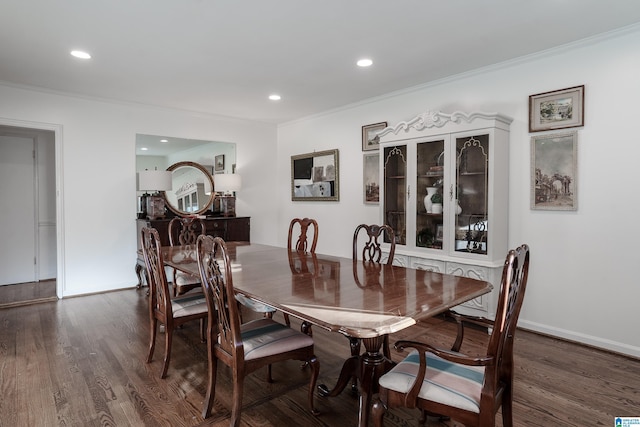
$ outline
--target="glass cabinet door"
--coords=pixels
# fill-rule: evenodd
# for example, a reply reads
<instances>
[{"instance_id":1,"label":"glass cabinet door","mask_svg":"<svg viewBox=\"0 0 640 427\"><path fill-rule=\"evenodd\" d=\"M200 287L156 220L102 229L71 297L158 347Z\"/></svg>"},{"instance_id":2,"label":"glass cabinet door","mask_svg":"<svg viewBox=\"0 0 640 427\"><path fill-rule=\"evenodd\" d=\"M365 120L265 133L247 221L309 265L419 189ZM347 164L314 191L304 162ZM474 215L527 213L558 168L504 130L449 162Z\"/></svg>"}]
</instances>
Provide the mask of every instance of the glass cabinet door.
<instances>
[{"instance_id":1,"label":"glass cabinet door","mask_svg":"<svg viewBox=\"0 0 640 427\"><path fill-rule=\"evenodd\" d=\"M445 142L443 138L438 140L418 143L416 147L416 198L415 207L416 211L415 246L442 250L444 235L443 211L446 204L444 197L444 177L448 170L445 161Z\"/></svg>"},{"instance_id":2,"label":"glass cabinet door","mask_svg":"<svg viewBox=\"0 0 640 427\"><path fill-rule=\"evenodd\" d=\"M407 198L406 194L407 188L407 145L401 145L399 146L390 146L384 148L383 166L384 186L384 223L392 227L395 233L396 244L406 245L406 202ZM388 243L390 242L389 236L385 235L384 241Z\"/></svg>"},{"instance_id":3,"label":"glass cabinet door","mask_svg":"<svg viewBox=\"0 0 640 427\"><path fill-rule=\"evenodd\" d=\"M488 229L490 225L488 221L489 142L489 135L479 135L467 137L456 138L456 179L451 190L451 196L454 200L455 214L455 251L480 254L487 254L488 246Z\"/></svg>"}]
</instances>

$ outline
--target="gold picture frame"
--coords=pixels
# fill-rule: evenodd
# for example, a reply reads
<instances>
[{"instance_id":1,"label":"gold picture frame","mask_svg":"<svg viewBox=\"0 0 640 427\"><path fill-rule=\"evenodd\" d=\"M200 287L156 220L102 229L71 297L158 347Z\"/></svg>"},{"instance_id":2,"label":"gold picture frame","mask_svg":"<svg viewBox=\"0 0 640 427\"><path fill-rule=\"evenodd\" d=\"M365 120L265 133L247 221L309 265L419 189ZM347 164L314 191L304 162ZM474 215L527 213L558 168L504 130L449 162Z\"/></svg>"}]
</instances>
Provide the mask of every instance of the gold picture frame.
<instances>
[{"instance_id":1,"label":"gold picture frame","mask_svg":"<svg viewBox=\"0 0 640 427\"><path fill-rule=\"evenodd\" d=\"M339 153L337 149L291 156L291 193L292 201L339 201Z\"/></svg>"}]
</instances>

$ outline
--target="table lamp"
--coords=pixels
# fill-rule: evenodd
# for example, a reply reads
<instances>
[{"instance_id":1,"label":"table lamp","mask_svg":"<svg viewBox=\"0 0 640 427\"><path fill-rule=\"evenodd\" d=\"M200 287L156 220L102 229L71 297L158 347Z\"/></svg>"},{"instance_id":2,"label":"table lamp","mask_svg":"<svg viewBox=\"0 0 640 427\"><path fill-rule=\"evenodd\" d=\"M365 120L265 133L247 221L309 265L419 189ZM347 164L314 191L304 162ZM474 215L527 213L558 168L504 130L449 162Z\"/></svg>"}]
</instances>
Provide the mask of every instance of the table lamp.
<instances>
[{"instance_id":1,"label":"table lamp","mask_svg":"<svg viewBox=\"0 0 640 427\"><path fill-rule=\"evenodd\" d=\"M147 218L152 220L164 218L165 214L165 205L164 198L160 195L159 191L168 191L172 189L172 171L145 170L138 173L138 191L144 191L142 198L145 200L140 203L146 214ZM147 193L152 191L152 195Z\"/></svg>"},{"instance_id":2,"label":"table lamp","mask_svg":"<svg viewBox=\"0 0 640 427\"><path fill-rule=\"evenodd\" d=\"M236 217L235 208L235 192L241 189L241 176L237 174L217 174L213 176L214 180L214 188L218 195L220 202L220 210L223 216L228 217Z\"/></svg>"}]
</instances>

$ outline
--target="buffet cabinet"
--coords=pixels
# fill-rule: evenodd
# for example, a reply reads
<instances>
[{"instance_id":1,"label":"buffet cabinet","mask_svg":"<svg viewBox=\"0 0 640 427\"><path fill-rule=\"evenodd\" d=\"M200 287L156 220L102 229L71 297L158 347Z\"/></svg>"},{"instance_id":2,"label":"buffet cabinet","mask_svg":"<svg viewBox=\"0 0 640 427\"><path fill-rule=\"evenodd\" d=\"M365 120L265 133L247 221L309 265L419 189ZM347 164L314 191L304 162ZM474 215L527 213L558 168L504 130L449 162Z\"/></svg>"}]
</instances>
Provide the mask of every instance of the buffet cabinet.
<instances>
[{"instance_id":1,"label":"buffet cabinet","mask_svg":"<svg viewBox=\"0 0 640 427\"><path fill-rule=\"evenodd\" d=\"M203 219L206 229L206 234L216 237L220 237L226 241L250 241L250 217L216 217ZM137 219L137 241L138 257L136 265L136 272L138 279L138 287L142 286L144 279L141 272L145 269L144 260L142 257L142 249L140 241L140 237L142 228L147 227L155 228L158 232L162 246L170 246L168 228L171 219L158 219L154 220L146 219Z\"/></svg>"},{"instance_id":2,"label":"buffet cabinet","mask_svg":"<svg viewBox=\"0 0 640 427\"><path fill-rule=\"evenodd\" d=\"M250 241L250 217L216 217L201 219L205 224L206 230L206 234L221 238L226 241ZM137 219L138 249L141 250L139 239L140 234L143 227L151 227L156 229L159 234L162 246L169 246L169 240L168 227L171 219L159 219L155 220L145 219Z\"/></svg>"},{"instance_id":3,"label":"buffet cabinet","mask_svg":"<svg viewBox=\"0 0 640 427\"><path fill-rule=\"evenodd\" d=\"M411 120L388 127L380 132L380 221L394 228L396 248L394 263L414 268L475 278L491 282L494 286L493 292L459 306L456 310L468 314L493 317L504 260L508 250L508 190L509 128L512 119L499 114L425 112ZM385 245L388 249L390 236L385 236Z\"/></svg>"}]
</instances>

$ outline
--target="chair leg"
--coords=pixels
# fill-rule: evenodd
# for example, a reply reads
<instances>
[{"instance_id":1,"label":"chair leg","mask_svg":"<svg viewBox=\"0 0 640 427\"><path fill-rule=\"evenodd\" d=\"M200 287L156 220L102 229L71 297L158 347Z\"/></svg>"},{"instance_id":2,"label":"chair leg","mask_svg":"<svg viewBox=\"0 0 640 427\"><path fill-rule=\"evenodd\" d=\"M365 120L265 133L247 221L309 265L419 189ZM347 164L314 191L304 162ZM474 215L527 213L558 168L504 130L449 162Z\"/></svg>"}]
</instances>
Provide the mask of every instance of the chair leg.
<instances>
[{"instance_id":1,"label":"chair leg","mask_svg":"<svg viewBox=\"0 0 640 427\"><path fill-rule=\"evenodd\" d=\"M373 421L375 427L383 427L384 419L384 415L386 411L386 407L379 398L374 401L371 410L371 417Z\"/></svg>"},{"instance_id":2,"label":"chair leg","mask_svg":"<svg viewBox=\"0 0 640 427\"><path fill-rule=\"evenodd\" d=\"M273 383L272 372L272 366L270 363L267 368L267 376L266 381L269 383Z\"/></svg>"},{"instance_id":3,"label":"chair leg","mask_svg":"<svg viewBox=\"0 0 640 427\"><path fill-rule=\"evenodd\" d=\"M319 362L315 356L306 362L311 367L312 371L309 387L308 396L308 400L311 411L313 415L318 415L319 411L315 408L314 403L314 399L316 387L317 380L319 375L320 366Z\"/></svg>"},{"instance_id":4,"label":"chair leg","mask_svg":"<svg viewBox=\"0 0 640 427\"><path fill-rule=\"evenodd\" d=\"M504 427L513 427L512 402L512 389L509 387L507 387L504 392L502 400L502 418Z\"/></svg>"},{"instance_id":5,"label":"chair leg","mask_svg":"<svg viewBox=\"0 0 640 427\"><path fill-rule=\"evenodd\" d=\"M214 402L215 394L215 390L217 375L217 360L209 354L208 384L205 398L203 408L202 416L204 419L208 418L212 415L212 411Z\"/></svg>"},{"instance_id":6,"label":"chair leg","mask_svg":"<svg viewBox=\"0 0 640 427\"><path fill-rule=\"evenodd\" d=\"M146 362L149 363L152 361L153 356L155 347L157 328L157 320L158 319L154 318L150 320L150 336L149 347L148 356Z\"/></svg>"},{"instance_id":7,"label":"chair leg","mask_svg":"<svg viewBox=\"0 0 640 427\"><path fill-rule=\"evenodd\" d=\"M169 327L168 325L165 325L165 355L163 365L163 367L160 378L163 379L165 378L167 373L170 359L171 351L172 340L173 330L173 326Z\"/></svg>"},{"instance_id":8,"label":"chair leg","mask_svg":"<svg viewBox=\"0 0 640 427\"><path fill-rule=\"evenodd\" d=\"M207 320L208 319L202 318L200 320L200 332L201 342L204 343L206 342L207 322L206 324Z\"/></svg>"},{"instance_id":9,"label":"chair leg","mask_svg":"<svg viewBox=\"0 0 640 427\"><path fill-rule=\"evenodd\" d=\"M233 394L232 409L231 414L230 425L234 427L238 427L240 423L240 419L242 406L242 400L244 384L244 377L238 377L234 371L234 381Z\"/></svg>"}]
</instances>

